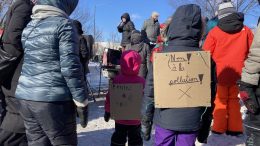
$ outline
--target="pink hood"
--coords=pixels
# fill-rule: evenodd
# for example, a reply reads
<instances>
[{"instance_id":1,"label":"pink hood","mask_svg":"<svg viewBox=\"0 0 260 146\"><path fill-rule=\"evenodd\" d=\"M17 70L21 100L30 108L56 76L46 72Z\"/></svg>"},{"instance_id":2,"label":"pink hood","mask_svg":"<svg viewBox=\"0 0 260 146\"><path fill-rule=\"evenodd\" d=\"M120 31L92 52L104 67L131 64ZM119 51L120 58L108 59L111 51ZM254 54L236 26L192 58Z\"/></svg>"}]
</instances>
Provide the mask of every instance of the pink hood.
<instances>
[{"instance_id":1,"label":"pink hood","mask_svg":"<svg viewBox=\"0 0 260 146\"><path fill-rule=\"evenodd\" d=\"M132 50L127 50L129 51L124 51L121 57L120 62L121 67L121 71L123 75L131 76L135 75L134 76L138 75L140 69L141 63L141 57L137 52Z\"/></svg>"}]
</instances>

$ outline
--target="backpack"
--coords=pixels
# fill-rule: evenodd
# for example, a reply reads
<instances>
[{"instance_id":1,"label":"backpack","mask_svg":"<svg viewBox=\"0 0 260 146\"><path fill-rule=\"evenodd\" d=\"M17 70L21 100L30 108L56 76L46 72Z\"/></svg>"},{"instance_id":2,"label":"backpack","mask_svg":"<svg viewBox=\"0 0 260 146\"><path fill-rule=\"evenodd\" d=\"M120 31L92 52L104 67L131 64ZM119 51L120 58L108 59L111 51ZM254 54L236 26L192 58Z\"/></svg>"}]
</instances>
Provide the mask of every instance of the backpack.
<instances>
[{"instance_id":1,"label":"backpack","mask_svg":"<svg viewBox=\"0 0 260 146\"><path fill-rule=\"evenodd\" d=\"M88 54L89 54L88 58L91 59L93 58L93 51L94 39L92 35L85 35L84 37L87 43Z\"/></svg>"}]
</instances>

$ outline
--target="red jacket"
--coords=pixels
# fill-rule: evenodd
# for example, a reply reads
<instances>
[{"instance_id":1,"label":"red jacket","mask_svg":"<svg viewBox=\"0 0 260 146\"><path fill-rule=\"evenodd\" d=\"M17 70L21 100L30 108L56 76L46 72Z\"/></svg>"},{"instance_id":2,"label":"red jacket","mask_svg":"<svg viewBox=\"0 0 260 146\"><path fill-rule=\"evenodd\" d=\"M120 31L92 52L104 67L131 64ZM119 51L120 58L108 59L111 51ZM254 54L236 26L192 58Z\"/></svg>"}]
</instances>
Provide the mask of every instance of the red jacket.
<instances>
[{"instance_id":1,"label":"red jacket","mask_svg":"<svg viewBox=\"0 0 260 146\"><path fill-rule=\"evenodd\" d=\"M244 62L249 52L249 49L253 40L253 35L251 31L248 27L244 26L244 28L239 32L234 34L230 34L223 31L217 26L211 30L208 35L206 39L204 44L203 49L207 51L210 51L213 58L216 63L217 69L217 73L218 83L224 85L234 85L238 79L240 79L243 66L244 66Z\"/></svg>"},{"instance_id":2,"label":"red jacket","mask_svg":"<svg viewBox=\"0 0 260 146\"><path fill-rule=\"evenodd\" d=\"M141 77L138 76L139 71L141 63L141 56L136 52L132 50L128 50L123 52L120 62L121 68L121 74L117 75L113 80L113 83L118 84L139 83L143 84L143 89L145 85L145 79ZM120 124L127 125L139 125L141 124L140 119L136 119L138 120L116 120L115 122ZM110 112L110 99L109 92L106 96L105 106L105 110L106 112Z\"/></svg>"}]
</instances>

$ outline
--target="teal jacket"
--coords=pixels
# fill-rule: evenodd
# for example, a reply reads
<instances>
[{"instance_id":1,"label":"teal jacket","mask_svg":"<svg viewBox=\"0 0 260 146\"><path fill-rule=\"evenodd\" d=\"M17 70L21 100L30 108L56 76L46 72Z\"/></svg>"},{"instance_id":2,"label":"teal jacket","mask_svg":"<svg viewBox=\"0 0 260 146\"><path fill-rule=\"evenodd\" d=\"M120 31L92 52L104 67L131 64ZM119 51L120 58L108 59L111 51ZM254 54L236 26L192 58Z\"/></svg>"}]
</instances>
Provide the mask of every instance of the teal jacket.
<instances>
[{"instance_id":1,"label":"teal jacket","mask_svg":"<svg viewBox=\"0 0 260 146\"><path fill-rule=\"evenodd\" d=\"M19 99L35 101L51 102L58 101L69 101L73 99L79 102L83 102L88 96L82 68L79 57L78 37L76 30L73 25L73 22L69 19L69 15L73 12L77 5L78 0L38 0L36 5L33 10L32 20L23 31L22 40L24 51L24 61L16 92L16 97Z\"/></svg>"}]
</instances>

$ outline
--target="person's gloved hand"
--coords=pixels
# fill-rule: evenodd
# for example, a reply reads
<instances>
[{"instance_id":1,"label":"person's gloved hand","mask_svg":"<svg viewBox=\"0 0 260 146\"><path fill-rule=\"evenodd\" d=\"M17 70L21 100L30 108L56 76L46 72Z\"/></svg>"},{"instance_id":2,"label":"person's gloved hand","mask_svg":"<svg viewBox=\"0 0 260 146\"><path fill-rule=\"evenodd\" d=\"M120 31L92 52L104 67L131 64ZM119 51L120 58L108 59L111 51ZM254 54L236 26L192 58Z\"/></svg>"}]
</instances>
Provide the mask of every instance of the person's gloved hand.
<instances>
[{"instance_id":1,"label":"person's gloved hand","mask_svg":"<svg viewBox=\"0 0 260 146\"><path fill-rule=\"evenodd\" d=\"M153 42L149 42L149 43L151 46L155 46L157 44Z\"/></svg>"},{"instance_id":2,"label":"person's gloved hand","mask_svg":"<svg viewBox=\"0 0 260 146\"><path fill-rule=\"evenodd\" d=\"M151 134L153 122L149 120L148 121L148 117L147 119L145 115L142 119L141 129L141 133L143 138L145 141L149 141L151 137Z\"/></svg>"},{"instance_id":3,"label":"person's gloved hand","mask_svg":"<svg viewBox=\"0 0 260 146\"><path fill-rule=\"evenodd\" d=\"M259 106L256 100L254 89L254 85L253 85L240 81L239 83L240 95L240 99L241 99L248 110L250 112L253 114L258 114L259 112Z\"/></svg>"},{"instance_id":4,"label":"person's gloved hand","mask_svg":"<svg viewBox=\"0 0 260 146\"><path fill-rule=\"evenodd\" d=\"M109 112L105 112L104 116L104 120L107 122L109 122L110 118L110 116L111 116Z\"/></svg>"},{"instance_id":5,"label":"person's gloved hand","mask_svg":"<svg viewBox=\"0 0 260 146\"><path fill-rule=\"evenodd\" d=\"M82 128L83 128L87 127L88 121L88 106L84 107L77 107L77 113L80 120L80 124Z\"/></svg>"},{"instance_id":6,"label":"person's gloved hand","mask_svg":"<svg viewBox=\"0 0 260 146\"><path fill-rule=\"evenodd\" d=\"M88 99L87 99L82 103L80 103L75 100L74 99L74 103L75 103L77 107L76 108L77 115L80 120L80 126L81 124L82 128L85 128L87 126L88 122Z\"/></svg>"}]
</instances>

